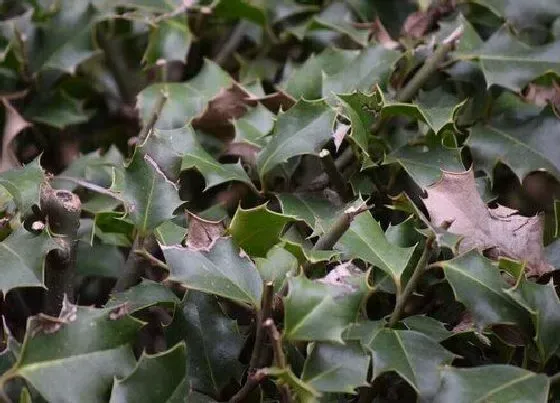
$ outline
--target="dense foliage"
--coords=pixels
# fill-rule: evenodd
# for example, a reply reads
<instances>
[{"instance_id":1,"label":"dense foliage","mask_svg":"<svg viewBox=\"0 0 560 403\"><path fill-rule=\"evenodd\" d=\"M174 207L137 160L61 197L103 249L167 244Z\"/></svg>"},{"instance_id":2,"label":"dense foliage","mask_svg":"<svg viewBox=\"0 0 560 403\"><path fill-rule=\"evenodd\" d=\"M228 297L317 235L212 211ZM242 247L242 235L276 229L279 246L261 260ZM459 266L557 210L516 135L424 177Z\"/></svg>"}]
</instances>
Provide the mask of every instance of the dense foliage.
<instances>
[{"instance_id":1,"label":"dense foliage","mask_svg":"<svg viewBox=\"0 0 560 403\"><path fill-rule=\"evenodd\" d=\"M0 0L0 92L3 134L0 167L0 281L3 325L0 370L1 401L23 402L411 402L544 402L560 398L560 303L555 284L560 263L560 151L560 3L556 0Z\"/></svg>"}]
</instances>

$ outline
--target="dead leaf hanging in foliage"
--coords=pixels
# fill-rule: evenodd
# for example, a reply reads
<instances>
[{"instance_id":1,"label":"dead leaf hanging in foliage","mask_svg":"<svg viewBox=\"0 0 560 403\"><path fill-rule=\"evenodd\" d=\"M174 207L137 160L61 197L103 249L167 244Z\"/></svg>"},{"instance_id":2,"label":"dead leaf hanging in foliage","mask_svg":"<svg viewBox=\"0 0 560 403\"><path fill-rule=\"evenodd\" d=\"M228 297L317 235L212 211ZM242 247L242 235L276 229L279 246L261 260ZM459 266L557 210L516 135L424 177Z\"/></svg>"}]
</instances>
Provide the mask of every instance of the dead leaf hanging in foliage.
<instances>
[{"instance_id":1,"label":"dead leaf hanging in foliage","mask_svg":"<svg viewBox=\"0 0 560 403\"><path fill-rule=\"evenodd\" d=\"M544 225L542 216L526 217L522 216L515 210L500 205L497 209L489 209L482 200L477 190L472 167L469 171L458 173L443 171L441 180L435 184L427 188L427 198L423 200L429 213L432 224L437 227L448 225L448 232L463 236L459 246L459 253L475 248L488 251L491 258L505 256L527 262L527 274L532 275L542 275L554 269L546 260L542 241Z\"/></svg>"},{"instance_id":2,"label":"dead leaf hanging in foliage","mask_svg":"<svg viewBox=\"0 0 560 403\"><path fill-rule=\"evenodd\" d=\"M2 98L2 102L5 110L5 122L2 141L2 150L0 166L0 172L4 172L12 168L20 166L20 164L15 154L13 147L13 141L20 132L31 125L28 121L26 121L10 103L7 99Z\"/></svg>"},{"instance_id":3,"label":"dead leaf hanging in foliage","mask_svg":"<svg viewBox=\"0 0 560 403\"><path fill-rule=\"evenodd\" d=\"M191 213L188 213L189 217L189 225L186 246L193 250L210 250L217 239L223 235L225 230L223 222L219 221L211 221L205 220Z\"/></svg>"}]
</instances>

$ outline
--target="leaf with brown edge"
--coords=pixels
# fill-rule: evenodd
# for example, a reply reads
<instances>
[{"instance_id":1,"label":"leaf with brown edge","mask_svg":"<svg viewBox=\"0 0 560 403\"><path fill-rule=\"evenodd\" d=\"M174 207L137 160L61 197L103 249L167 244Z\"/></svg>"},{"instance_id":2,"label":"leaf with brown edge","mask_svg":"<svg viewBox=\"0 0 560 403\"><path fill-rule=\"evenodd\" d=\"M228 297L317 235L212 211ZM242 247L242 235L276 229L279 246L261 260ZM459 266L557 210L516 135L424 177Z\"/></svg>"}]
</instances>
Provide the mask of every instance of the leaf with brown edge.
<instances>
[{"instance_id":1,"label":"leaf with brown edge","mask_svg":"<svg viewBox=\"0 0 560 403\"><path fill-rule=\"evenodd\" d=\"M186 245L189 249L196 250L210 250L217 239L223 235L225 231L224 225L222 221L211 221L201 218L190 212L188 212L189 220L188 234L187 236Z\"/></svg>"},{"instance_id":2,"label":"leaf with brown edge","mask_svg":"<svg viewBox=\"0 0 560 403\"><path fill-rule=\"evenodd\" d=\"M527 265L527 275L542 275L554 269L548 262L544 254L543 237L544 224L542 216L526 217L522 216L515 210L500 205L497 209L490 209L482 200L476 188L474 173L472 168L468 171L457 173L442 171L442 177L439 182L426 188L427 198L423 200L429 213L432 224L436 227L449 226L447 231L462 236L458 249L460 253L476 248L483 251L488 249L491 258L497 259L500 255L525 261Z\"/></svg>"}]
</instances>

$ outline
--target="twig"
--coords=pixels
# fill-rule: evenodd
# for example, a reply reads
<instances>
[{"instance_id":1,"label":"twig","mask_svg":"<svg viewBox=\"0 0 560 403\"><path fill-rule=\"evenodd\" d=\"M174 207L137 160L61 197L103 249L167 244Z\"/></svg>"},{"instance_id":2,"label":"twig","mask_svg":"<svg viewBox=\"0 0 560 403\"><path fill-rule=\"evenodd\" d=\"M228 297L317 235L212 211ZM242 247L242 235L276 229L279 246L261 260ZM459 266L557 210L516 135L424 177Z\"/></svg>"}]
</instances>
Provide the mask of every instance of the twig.
<instances>
[{"instance_id":1,"label":"twig","mask_svg":"<svg viewBox=\"0 0 560 403\"><path fill-rule=\"evenodd\" d=\"M45 283L47 287L43 303L43 312L55 317L59 314L65 293L69 301L74 301L74 279L76 259L77 234L80 222L81 208L81 202L78 196L66 190L53 190L49 183L45 183L41 190L41 210L46 214L49 230L60 247L52 252L47 256L45 267Z\"/></svg>"},{"instance_id":2,"label":"twig","mask_svg":"<svg viewBox=\"0 0 560 403\"><path fill-rule=\"evenodd\" d=\"M335 164L335 162L331 154L327 149L323 149L320 154L321 161L326 174L327 174L334 189L341 197L342 201L346 202L350 201L354 197L350 189L346 180L342 176Z\"/></svg>"},{"instance_id":3,"label":"twig","mask_svg":"<svg viewBox=\"0 0 560 403\"><path fill-rule=\"evenodd\" d=\"M217 64L222 65L232 53L236 50L239 45L248 26L248 23L245 21L240 21L236 26L231 32L227 41L216 56L214 60Z\"/></svg>"},{"instance_id":4,"label":"twig","mask_svg":"<svg viewBox=\"0 0 560 403\"><path fill-rule=\"evenodd\" d=\"M137 144L143 144L150 132L156 124L157 120L161 113L168 96L165 92L162 92L158 98L146 123L143 127L138 136Z\"/></svg>"},{"instance_id":5,"label":"twig","mask_svg":"<svg viewBox=\"0 0 560 403\"><path fill-rule=\"evenodd\" d=\"M344 167L350 163L354 157L354 154L351 147L347 147L335 160L334 163L337 170L340 171ZM327 184L329 180L329 176L325 173L320 175L308 185L301 186L295 191L310 190L321 189Z\"/></svg>"},{"instance_id":6,"label":"twig","mask_svg":"<svg viewBox=\"0 0 560 403\"><path fill-rule=\"evenodd\" d=\"M143 258L149 262L155 267L158 267L163 269L169 271L169 269L167 265L162 261L158 259L151 254L145 249L142 249L138 250L134 250L134 253L138 256Z\"/></svg>"},{"instance_id":7,"label":"twig","mask_svg":"<svg viewBox=\"0 0 560 403\"><path fill-rule=\"evenodd\" d=\"M59 175L54 177L54 179L71 182L88 189L98 193L107 195L112 197L120 201L124 201L120 195L96 184L76 178L69 176L63 175Z\"/></svg>"},{"instance_id":8,"label":"twig","mask_svg":"<svg viewBox=\"0 0 560 403\"><path fill-rule=\"evenodd\" d=\"M274 292L273 282L267 282L265 285L262 299L261 308L257 314L257 323L255 340L251 356L248 373L249 374L244 385L229 401L229 403L234 403L243 402L249 394L260 382L261 378L254 375L260 367L262 363L262 359L265 348L266 334L265 324L271 315Z\"/></svg>"},{"instance_id":9,"label":"twig","mask_svg":"<svg viewBox=\"0 0 560 403\"><path fill-rule=\"evenodd\" d=\"M450 40L439 45L433 53L402 90L398 92L397 97L396 96L398 102L410 102L428 79L438 68L440 64L445 58L448 53L452 50L455 44L455 40Z\"/></svg>"},{"instance_id":10,"label":"twig","mask_svg":"<svg viewBox=\"0 0 560 403\"><path fill-rule=\"evenodd\" d=\"M397 287L397 298L395 308L387 325L388 327L392 327L399 321L407 300L408 298L415 290L419 280L426 271L427 263L430 257L432 249L432 245L435 237L432 235L426 240L422 255L418 261L413 273L406 286L403 292L399 294L400 286Z\"/></svg>"},{"instance_id":11,"label":"twig","mask_svg":"<svg viewBox=\"0 0 560 403\"><path fill-rule=\"evenodd\" d=\"M287 369L287 361L283 349L282 342L282 338L275 325L273 320L270 318L266 320L264 326L265 326L272 344L274 355L275 365L280 369ZM293 399L292 399L290 391L287 385L281 385L279 389L280 393L282 397L282 402L287 403L292 403Z\"/></svg>"},{"instance_id":12,"label":"twig","mask_svg":"<svg viewBox=\"0 0 560 403\"><path fill-rule=\"evenodd\" d=\"M354 218L359 214L371 208L364 203L362 205L355 207L351 207L344 211L342 215L337 219L330 229L326 232L318 239L313 248L315 250L330 250L349 228Z\"/></svg>"}]
</instances>

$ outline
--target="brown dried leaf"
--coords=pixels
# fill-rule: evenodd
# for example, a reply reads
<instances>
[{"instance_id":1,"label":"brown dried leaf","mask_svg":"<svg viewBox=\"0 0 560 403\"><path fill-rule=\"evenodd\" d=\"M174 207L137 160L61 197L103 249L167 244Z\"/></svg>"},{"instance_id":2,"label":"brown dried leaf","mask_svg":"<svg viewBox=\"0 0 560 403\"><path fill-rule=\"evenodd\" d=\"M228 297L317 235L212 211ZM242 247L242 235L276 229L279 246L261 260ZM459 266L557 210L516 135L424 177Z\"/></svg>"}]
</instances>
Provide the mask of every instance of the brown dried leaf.
<instances>
[{"instance_id":1,"label":"brown dried leaf","mask_svg":"<svg viewBox=\"0 0 560 403\"><path fill-rule=\"evenodd\" d=\"M255 145L243 142L233 142L228 144L227 148L224 154L227 155L240 157L244 162L255 167L256 163L256 157L261 148Z\"/></svg>"},{"instance_id":2,"label":"brown dried leaf","mask_svg":"<svg viewBox=\"0 0 560 403\"><path fill-rule=\"evenodd\" d=\"M252 106L256 106L258 102L262 103L266 108L275 113L277 113L281 108L284 112L289 109L296 103L295 99L281 90L263 97L252 97L247 100L248 104Z\"/></svg>"},{"instance_id":3,"label":"brown dried leaf","mask_svg":"<svg viewBox=\"0 0 560 403\"><path fill-rule=\"evenodd\" d=\"M477 190L472 167L469 171L458 173L442 171L442 177L440 181L427 188L427 198L423 200L429 213L432 224L437 227L450 223L448 231L463 237L458 247L460 253L475 248L488 251L491 258L496 259L500 256L504 256L526 262L528 275L542 275L554 269L548 262L544 254L543 238L544 222L542 216L526 217L522 216L515 210L500 205L497 209L489 209L482 200Z\"/></svg>"},{"instance_id":4,"label":"brown dried leaf","mask_svg":"<svg viewBox=\"0 0 560 403\"><path fill-rule=\"evenodd\" d=\"M189 212L189 225L186 246L191 249L196 250L210 250L217 239L221 237L225 232L225 228L222 221L211 221L205 220Z\"/></svg>"},{"instance_id":5,"label":"brown dried leaf","mask_svg":"<svg viewBox=\"0 0 560 403\"><path fill-rule=\"evenodd\" d=\"M431 7L426 11L418 11L409 15L403 24L402 33L413 38L418 39L422 37L435 26L435 23L445 14L451 11L454 6L451 4L443 4L435 7Z\"/></svg>"},{"instance_id":6,"label":"brown dried leaf","mask_svg":"<svg viewBox=\"0 0 560 403\"><path fill-rule=\"evenodd\" d=\"M560 107L560 87L555 81L552 87L545 87L532 83L528 84L527 91L525 97L526 100L540 107L544 107L549 103L557 107Z\"/></svg>"},{"instance_id":7,"label":"brown dried leaf","mask_svg":"<svg viewBox=\"0 0 560 403\"><path fill-rule=\"evenodd\" d=\"M4 172L12 168L20 166L20 164L15 154L13 146L13 141L20 132L31 125L28 121L26 121L10 103L6 98L2 98L2 104L4 105L5 113L5 122L2 141L2 157L0 163L0 172Z\"/></svg>"},{"instance_id":8,"label":"brown dried leaf","mask_svg":"<svg viewBox=\"0 0 560 403\"><path fill-rule=\"evenodd\" d=\"M350 126L348 125L340 124L334 132L333 135L334 145L337 153L339 149L350 128Z\"/></svg>"},{"instance_id":9,"label":"brown dried leaf","mask_svg":"<svg viewBox=\"0 0 560 403\"><path fill-rule=\"evenodd\" d=\"M396 49L400 46L399 42L393 40L383 24L382 24L381 20L377 17L375 22L376 28L375 39L387 49Z\"/></svg>"}]
</instances>

